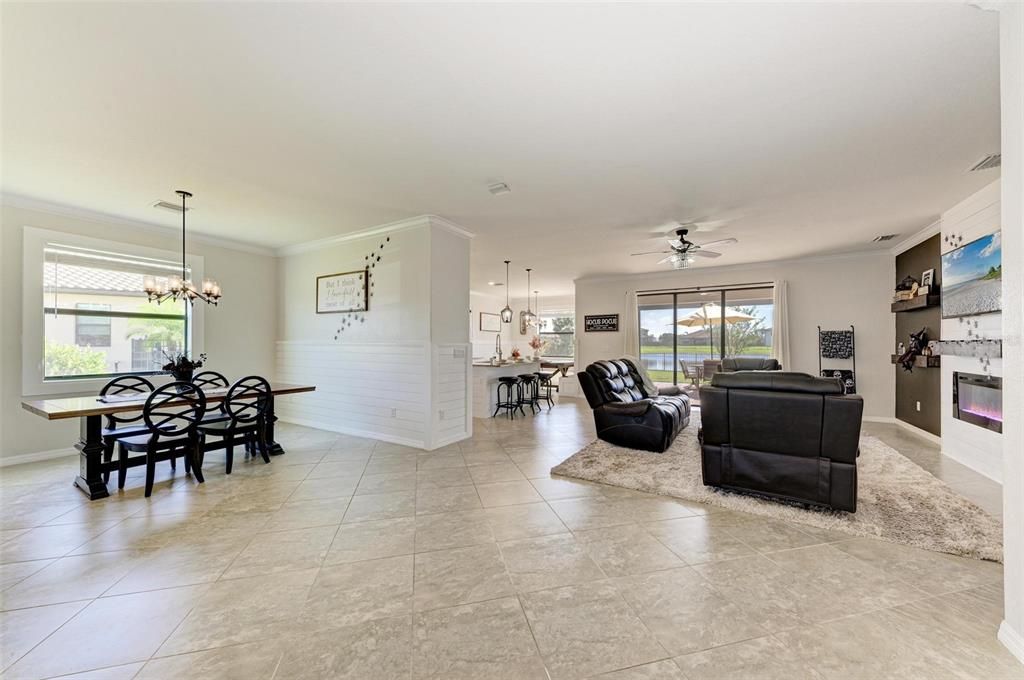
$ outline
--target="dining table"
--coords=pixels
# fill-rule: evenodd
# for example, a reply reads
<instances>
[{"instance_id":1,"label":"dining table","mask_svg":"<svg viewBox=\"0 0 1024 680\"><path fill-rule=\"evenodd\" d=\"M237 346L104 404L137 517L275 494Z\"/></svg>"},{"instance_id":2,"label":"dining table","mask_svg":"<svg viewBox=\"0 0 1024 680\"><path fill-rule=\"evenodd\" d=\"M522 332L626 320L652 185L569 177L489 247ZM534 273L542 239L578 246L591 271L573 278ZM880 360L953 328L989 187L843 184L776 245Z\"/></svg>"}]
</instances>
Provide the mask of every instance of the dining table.
<instances>
[{"instance_id":1,"label":"dining table","mask_svg":"<svg viewBox=\"0 0 1024 680\"><path fill-rule=\"evenodd\" d=\"M104 472L116 472L117 460L106 463L102 461L104 446L102 437L103 417L111 414L141 411L148 397L148 393L138 393L127 396L116 396L100 397L95 394L76 394L23 400L22 408L47 420L61 420L75 418L80 419L80 431L79 440L74 446L79 452L80 470L73 483L92 501L110 496L103 478ZM285 451L274 438L274 399L271 398L265 433L271 455L281 455ZM296 394L316 391L316 386L279 383L271 383L271 393L275 396ZM207 404L223 402L227 396L229 387L204 389Z\"/></svg>"}]
</instances>

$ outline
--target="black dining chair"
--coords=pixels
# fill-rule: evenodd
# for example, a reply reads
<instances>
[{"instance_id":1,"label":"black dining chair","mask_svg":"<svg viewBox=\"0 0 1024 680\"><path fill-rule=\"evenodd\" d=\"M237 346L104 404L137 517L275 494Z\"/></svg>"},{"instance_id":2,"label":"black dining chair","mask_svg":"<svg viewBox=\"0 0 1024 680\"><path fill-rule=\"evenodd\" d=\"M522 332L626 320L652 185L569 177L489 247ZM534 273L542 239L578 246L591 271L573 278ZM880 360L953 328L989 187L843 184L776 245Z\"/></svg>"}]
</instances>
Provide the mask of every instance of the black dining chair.
<instances>
[{"instance_id":1,"label":"black dining chair","mask_svg":"<svg viewBox=\"0 0 1024 680\"><path fill-rule=\"evenodd\" d=\"M224 375L216 371L208 370L196 374L191 378L191 383L204 391L204 394L208 394L211 390L219 390L230 387L230 383ZM228 417L221 402L216 408L209 408L204 416L204 422L226 421Z\"/></svg>"},{"instance_id":2,"label":"black dining chair","mask_svg":"<svg viewBox=\"0 0 1024 680\"><path fill-rule=\"evenodd\" d=\"M155 475L155 463L166 460L173 462L179 456L184 458L186 471L191 470L199 483L204 482L201 469L202 454L198 429L206 410L206 398L200 387L184 382L172 382L158 388L151 393L143 408L142 415L146 430L144 434L122 439L119 444L118 487L123 488L129 461L127 451L146 453L142 462L146 467L145 497L151 496Z\"/></svg>"},{"instance_id":3,"label":"black dining chair","mask_svg":"<svg viewBox=\"0 0 1024 680\"><path fill-rule=\"evenodd\" d=\"M120 439L145 433L146 429L141 411L127 414L109 414L105 416L106 426L100 431L104 448L103 453L103 462L108 465L112 460L115 446ZM98 394L102 401L114 401L113 397L126 399L136 397L140 399L154 390L154 385L144 377L128 375L115 378L106 383ZM110 470L103 472L103 483L109 482Z\"/></svg>"},{"instance_id":4,"label":"black dining chair","mask_svg":"<svg viewBox=\"0 0 1024 680\"><path fill-rule=\"evenodd\" d=\"M226 452L225 474L231 474L233 465L233 449L236 442L245 444L246 450L259 451L265 463L270 463L269 449L266 437L266 428L272 393L268 381L259 376L248 376L237 381L230 387L222 407L227 416L227 421L202 422L199 427L203 450L207 451L223 447ZM221 437L221 444L215 447L207 446L206 437Z\"/></svg>"}]
</instances>

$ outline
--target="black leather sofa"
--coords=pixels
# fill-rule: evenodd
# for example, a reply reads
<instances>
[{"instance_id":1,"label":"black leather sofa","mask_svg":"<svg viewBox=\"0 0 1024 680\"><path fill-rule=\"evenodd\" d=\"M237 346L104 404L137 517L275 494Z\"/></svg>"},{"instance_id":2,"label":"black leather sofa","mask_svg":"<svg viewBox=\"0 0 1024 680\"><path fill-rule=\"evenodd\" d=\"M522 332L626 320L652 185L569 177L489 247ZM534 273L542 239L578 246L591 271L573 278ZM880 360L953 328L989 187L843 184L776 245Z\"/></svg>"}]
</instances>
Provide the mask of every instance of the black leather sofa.
<instances>
[{"instance_id":1,"label":"black leather sofa","mask_svg":"<svg viewBox=\"0 0 1024 680\"><path fill-rule=\"evenodd\" d=\"M578 374L578 379L589 404L593 410L598 438L618 446L663 453L671 444L679 432L690 422L690 399L676 387L660 389L655 393L645 388L643 379L637 366L627 359L596 361Z\"/></svg>"},{"instance_id":2,"label":"black leather sofa","mask_svg":"<svg viewBox=\"0 0 1024 680\"><path fill-rule=\"evenodd\" d=\"M716 373L710 386L700 388L702 474L705 485L749 492L852 512L856 511L857 487L857 460L863 405L861 396L845 394L839 379L818 378L800 372L748 372Z\"/></svg>"},{"instance_id":3,"label":"black leather sofa","mask_svg":"<svg viewBox=\"0 0 1024 680\"><path fill-rule=\"evenodd\" d=\"M769 358L731 357L722 359L719 372L729 372L759 370L780 371L782 367L777 359Z\"/></svg>"}]
</instances>

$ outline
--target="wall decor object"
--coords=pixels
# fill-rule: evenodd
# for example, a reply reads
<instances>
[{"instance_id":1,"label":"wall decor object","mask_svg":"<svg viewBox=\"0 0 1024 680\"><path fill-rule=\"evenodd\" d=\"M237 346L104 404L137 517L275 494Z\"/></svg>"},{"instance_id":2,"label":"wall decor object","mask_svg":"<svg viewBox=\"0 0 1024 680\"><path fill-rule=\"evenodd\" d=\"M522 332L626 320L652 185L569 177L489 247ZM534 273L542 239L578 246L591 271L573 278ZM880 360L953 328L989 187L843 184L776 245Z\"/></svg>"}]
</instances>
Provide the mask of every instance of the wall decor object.
<instances>
[{"instance_id":1,"label":"wall decor object","mask_svg":"<svg viewBox=\"0 0 1024 680\"><path fill-rule=\"evenodd\" d=\"M921 279L921 286L926 287L930 289L934 284L934 277L935 271L933 268L923 271Z\"/></svg>"},{"instance_id":2,"label":"wall decor object","mask_svg":"<svg viewBox=\"0 0 1024 680\"><path fill-rule=\"evenodd\" d=\"M364 309L344 312L335 312L343 315L340 323L334 334L334 340L339 340L346 330L353 327L356 323L365 324L366 320L366 314L369 308L369 299L374 296L375 283L373 273L377 265L381 263L385 249L391 242L390 236L386 236L377 246L364 255L364 264L366 292Z\"/></svg>"},{"instance_id":3,"label":"wall decor object","mask_svg":"<svg viewBox=\"0 0 1024 680\"><path fill-rule=\"evenodd\" d=\"M852 324L848 330L824 330L818 325L819 374L823 377L835 377L841 380L845 394L856 394L856 386L855 328ZM849 367L827 367L823 365L823 360L849 362Z\"/></svg>"},{"instance_id":4,"label":"wall decor object","mask_svg":"<svg viewBox=\"0 0 1024 680\"><path fill-rule=\"evenodd\" d=\"M897 359L897 363L903 367L905 371L912 372L916 362L916 358L922 355L928 346L929 341L926 327L917 332L909 334L910 339L909 346Z\"/></svg>"},{"instance_id":5,"label":"wall decor object","mask_svg":"<svg viewBox=\"0 0 1024 680\"><path fill-rule=\"evenodd\" d=\"M501 332L501 319L499 314L493 313L479 312L479 330L485 332Z\"/></svg>"},{"instance_id":6,"label":"wall decor object","mask_svg":"<svg viewBox=\"0 0 1024 680\"><path fill-rule=\"evenodd\" d=\"M601 314L599 315L585 315L584 320L584 332L617 332L619 329L619 314Z\"/></svg>"},{"instance_id":7,"label":"wall decor object","mask_svg":"<svg viewBox=\"0 0 1024 680\"><path fill-rule=\"evenodd\" d=\"M369 302L368 269L318 276L316 278L316 314L359 312L368 310Z\"/></svg>"},{"instance_id":8,"label":"wall decor object","mask_svg":"<svg viewBox=\"0 0 1024 680\"><path fill-rule=\"evenodd\" d=\"M991 313L1001 311L1001 232L996 232L961 246L942 255L942 301L942 318L953 318Z\"/></svg>"}]
</instances>

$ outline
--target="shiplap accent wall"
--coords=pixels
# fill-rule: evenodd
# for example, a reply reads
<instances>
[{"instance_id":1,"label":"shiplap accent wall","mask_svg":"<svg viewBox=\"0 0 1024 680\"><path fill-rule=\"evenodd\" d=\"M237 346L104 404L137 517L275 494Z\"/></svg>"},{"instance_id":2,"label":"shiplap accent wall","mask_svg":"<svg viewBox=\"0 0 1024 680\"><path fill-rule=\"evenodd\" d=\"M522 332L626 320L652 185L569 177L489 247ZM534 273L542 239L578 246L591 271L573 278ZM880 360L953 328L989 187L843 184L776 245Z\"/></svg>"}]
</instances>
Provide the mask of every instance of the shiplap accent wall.
<instances>
[{"instance_id":1,"label":"shiplap accent wall","mask_svg":"<svg viewBox=\"0 0 1024 680\"><path fill-rule=\"evenodd\" d=\"M1002 435L954 418L952 409L953 371L983 374L978 360L970 357L942 356L941 363L942 452L946 455L996 481L1002 481ZM1001 229L1000 184L997 180L944 213L940 221L942 235L962 235L964 245ZM994 313L966 318L978 322L978 329L971 328L976 337L997 339L1002 337L1002 314ZM942 319L941 336L943 340L967 339L966 326L954 319ZM991 375L1003 376L1003 359L992 359ZM943 242L940 250L944 254L954 249Z\"/></svg>"},{"instance_id":2,"label":"shiplap accent wall","mask_svg":"<svg viewBox=\"0 0 1024 680\"><path fill-rule=\"evenodd\" d=\"M432 439L429 448L434 448L467 438L472 434L472 415L470 373L472 347L471 343L447 343L433 346L434 369L433 374L434 403L436 411L433 415Z\"/></svg>"},{"instance_id":3,"label":"shiplap accent wall","mask_svg":"<svg viewBox=\"0 0 1024 680\"><path fill-rule=\"evenodd\" d=\"M278 417L285 421L341 433L363 436L426 449L429 417L429 376L430 348L427 343L320 343L296 341L278 341L277 346L277 377L281 382L314 384L318 387L315 393L282 397L274 404Z\"/></svg>"}]
</instances>

